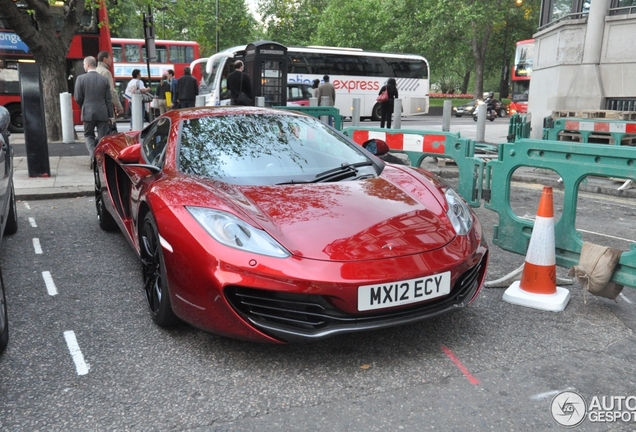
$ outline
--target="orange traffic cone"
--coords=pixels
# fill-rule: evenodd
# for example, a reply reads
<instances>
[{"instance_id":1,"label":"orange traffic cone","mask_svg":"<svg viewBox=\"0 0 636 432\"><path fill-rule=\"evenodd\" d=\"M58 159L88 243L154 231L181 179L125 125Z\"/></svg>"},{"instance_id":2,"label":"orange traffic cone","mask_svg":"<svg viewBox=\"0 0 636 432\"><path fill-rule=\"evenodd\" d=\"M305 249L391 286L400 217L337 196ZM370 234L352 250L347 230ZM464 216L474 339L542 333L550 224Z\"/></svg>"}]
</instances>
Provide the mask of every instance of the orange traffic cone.
<instances>
[{"instance_id":1,"label":"orange traffic cone","mask_svg":"<svg viewBox=\"0 0 636 432\"><path fill-rule=\"evenodd\" d=\"M511 303L549 311L564 311L570 297L569 290L556 286L556 272L553 199L552 188L544 186L529 244L523 270L521 281L515 281L505 292L503 296L504 301Z\"/></svg>"}]
</instances>

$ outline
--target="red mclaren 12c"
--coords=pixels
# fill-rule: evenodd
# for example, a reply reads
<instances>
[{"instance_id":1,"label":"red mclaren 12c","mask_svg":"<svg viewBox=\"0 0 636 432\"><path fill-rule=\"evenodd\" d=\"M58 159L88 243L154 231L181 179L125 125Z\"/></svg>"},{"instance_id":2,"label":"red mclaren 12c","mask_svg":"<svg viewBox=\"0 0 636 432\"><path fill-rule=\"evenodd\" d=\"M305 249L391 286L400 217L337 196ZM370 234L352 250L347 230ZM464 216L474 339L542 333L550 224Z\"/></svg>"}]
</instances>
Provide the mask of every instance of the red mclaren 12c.
<instances>
[{"instance_id":1,"label":"red mclaren 12c","mask_svg":"<svg viewBox=\"0 0 636 432\"><path fill-rule=\"evenodd\" d=\"M315 340L335 335L410 323L460 309L474 300L483 284L489 255L479 221L459 195L439 178L419 168L386 163L319 120L296 112L254 107L203 107L169 111L140 132L121 133L105 137L94 152L95 195L99 225L105 230L121 230L140 258L145 292L153 320L160 326L169 326L181 320L209 332L252 341L281 343Z\"/></svg>"}]
</instances>

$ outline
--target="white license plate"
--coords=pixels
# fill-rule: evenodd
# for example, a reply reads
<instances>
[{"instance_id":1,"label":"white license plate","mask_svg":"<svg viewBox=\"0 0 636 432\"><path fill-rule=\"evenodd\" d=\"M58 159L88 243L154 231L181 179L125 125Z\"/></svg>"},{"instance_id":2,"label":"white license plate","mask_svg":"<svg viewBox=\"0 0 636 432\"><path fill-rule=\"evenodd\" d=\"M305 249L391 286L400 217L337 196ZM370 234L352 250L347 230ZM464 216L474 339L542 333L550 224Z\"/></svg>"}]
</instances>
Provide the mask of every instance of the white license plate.
<instances>
[{"instance_id":1,"label":"white license plate","mask_svg":"<svg viewBox=\"0 0 636 432\"><path fill-rule=\"evenodd\" d=\"M450 293L451 272L449 271L443 273L412 279L382 284L358 286L358 310L363 311L386 308L396 306L419 302L446 295Z\"/></svg>"}]
</instances>

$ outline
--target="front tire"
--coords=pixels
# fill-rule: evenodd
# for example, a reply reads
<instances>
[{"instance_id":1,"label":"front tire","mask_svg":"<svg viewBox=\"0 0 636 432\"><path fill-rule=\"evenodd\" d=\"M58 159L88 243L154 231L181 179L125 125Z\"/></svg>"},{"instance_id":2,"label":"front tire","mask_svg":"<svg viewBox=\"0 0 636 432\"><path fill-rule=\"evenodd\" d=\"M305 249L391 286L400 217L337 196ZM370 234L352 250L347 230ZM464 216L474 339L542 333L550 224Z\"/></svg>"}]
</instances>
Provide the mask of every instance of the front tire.
<instances>
[{"instance_id":1,"label":"front tire","mask_svg":"<svg viewBox=\"0 0 636 432\"><path fill-rule=\"evenodd\" d=\"M141 234L141 240L140 244L144 287L148 304L153 321L160 327L168 327L177 323L178 319L172 310L168 286L167 276L163 254L163 250L159 240L159 235L155 220L149 211L144 218Z\"/></svg>"},{"instance_id":2,"label":"front tire","mask_svg":"<svg viewBox=\"0 0 636 432\"><path fill-rule=\"evenodd\" d=\"M378 103L376 103L372 109L371 118L372 121L380 121L381 119L381 105Z\"/></svg>"},{"instance_id":3,"label":"front tire","mask_svg":"<svg viewBox=\"0 0 636 432\"><path fill-rule=\"evenodd\" d=\"M105 231L114 231L118 228L117 224L115 220L108 210L105 208L104 201L98 169L95 163L94 164L95 197L96 210L100 228Z\"/></svg>"},{"instance_id":4,"label":"front tire","mask_svg":"<svg viewBox=\"0 0 636 432\"><path fill-rule=\"evenodd\" d=\"M13 104L8 107L10 118L10 122L8 126L8 130L12 133L24 133L23 117L21 108L21 104Z\"/></svg>"},{"instance_id":5,"label":"front tire","mask_svg":"<svg viewBox=\"0 0 636 432\"><path fill-rule=\"evenodd\" d=\"M504 108L500 108L498 116L502 118L506 116L507 112L506 114L506 109Z\"/></svg>"},{"instance_id":6,"label":"front tire","mask_svg":"<svg viewBox=\"0 0 636 432\"><path fill-rule=\"evenodd\" d=\"M10 209L7 217L7 221L5 225L4 234L9 235L16 233L18 229L17 210L15 195L14 185L12 183L11 190L11 195L9 203Z\"/></svg>"}]
</instances>

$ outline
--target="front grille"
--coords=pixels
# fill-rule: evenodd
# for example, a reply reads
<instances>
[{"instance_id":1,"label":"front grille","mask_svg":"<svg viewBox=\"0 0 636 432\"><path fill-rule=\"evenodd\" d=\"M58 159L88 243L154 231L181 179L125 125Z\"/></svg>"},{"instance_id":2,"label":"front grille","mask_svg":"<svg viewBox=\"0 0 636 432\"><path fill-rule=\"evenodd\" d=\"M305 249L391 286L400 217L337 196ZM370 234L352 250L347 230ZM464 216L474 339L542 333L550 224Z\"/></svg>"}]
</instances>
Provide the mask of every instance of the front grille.
<instances>
[{"instance_id":1,"label":"front grille","mask_svg":"<svg viewBox=\"0 0 636 432\"><path fill-rule=\"evenodd\" d=\"M477 290L486 268L487 254L485 254L480 262L463 273L456 282L449 296L421 304L390 311L380 312L375 311L372 315L352 315L335 308L325 296L278 292L233 286L226 289L226 295L230 303L240 315L264 332L285 341L300 341L320 338L335 334L403 324L416 321L449 312L467 305Z\"/></svg>"}]
</instances>

